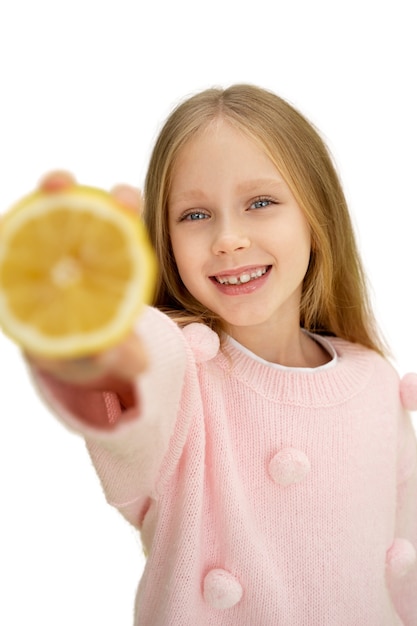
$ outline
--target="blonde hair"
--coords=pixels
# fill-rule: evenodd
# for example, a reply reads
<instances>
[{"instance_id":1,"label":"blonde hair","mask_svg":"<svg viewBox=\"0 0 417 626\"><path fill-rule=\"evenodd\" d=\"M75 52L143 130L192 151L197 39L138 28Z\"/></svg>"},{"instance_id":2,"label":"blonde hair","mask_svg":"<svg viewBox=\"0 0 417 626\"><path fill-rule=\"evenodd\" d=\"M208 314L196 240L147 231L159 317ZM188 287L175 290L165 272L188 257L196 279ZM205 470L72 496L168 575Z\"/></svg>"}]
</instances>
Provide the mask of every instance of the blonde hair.
<instances>
[{"instance_id":1,"label":"blonde hair","mask_svg":"<svg viewBox=\"0 0 417 626\"><path fill-rule=\"evenodd\" d=\"M226 89L212 88L190 97L174 110L161 130L152 153L144 188L145 202L144 218L159 261L160 273L153 305L167 311L179 321L203 321L216 330L221 329L221 321L192 297L182 284L171 248L168 227L167 207L173 168L180 149L196 134L217 118L222 117L259 144L275 165L286 181L310 225L312 240L311 260L303 284L300 311L300 326L313 332L334 335L384 353L384 343L379 334L371 308L365 278L345 197L337 174L327 148L320 136L309 121L283 99L264 89L250 85L234 85Z\"/></svg>"}]
</instances>

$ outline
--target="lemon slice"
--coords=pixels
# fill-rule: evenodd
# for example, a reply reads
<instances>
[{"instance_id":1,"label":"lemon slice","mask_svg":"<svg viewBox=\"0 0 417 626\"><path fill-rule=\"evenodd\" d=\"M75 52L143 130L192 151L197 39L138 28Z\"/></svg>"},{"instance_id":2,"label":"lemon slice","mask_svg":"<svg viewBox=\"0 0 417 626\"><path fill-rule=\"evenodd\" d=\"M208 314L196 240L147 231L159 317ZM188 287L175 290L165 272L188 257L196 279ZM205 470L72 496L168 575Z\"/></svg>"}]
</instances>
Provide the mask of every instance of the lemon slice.
<instances>
[{"instance_id":1,"label":"lemon slice","mask_svg":"<svg viewBox=\"0 0 417 626\"><path fill-rule=\"evenodd\" d=\"M144 303L149 302L152 296L156 272L155 257L143 225L138 216L126 209L110 194L95 188L75 185L56 192L37 191L27 196L3 216L0 222L0 325L5 333L28 352L50 358L74 358L100 352L114 345L129 332Z\"/></svg>"}]
</instances>

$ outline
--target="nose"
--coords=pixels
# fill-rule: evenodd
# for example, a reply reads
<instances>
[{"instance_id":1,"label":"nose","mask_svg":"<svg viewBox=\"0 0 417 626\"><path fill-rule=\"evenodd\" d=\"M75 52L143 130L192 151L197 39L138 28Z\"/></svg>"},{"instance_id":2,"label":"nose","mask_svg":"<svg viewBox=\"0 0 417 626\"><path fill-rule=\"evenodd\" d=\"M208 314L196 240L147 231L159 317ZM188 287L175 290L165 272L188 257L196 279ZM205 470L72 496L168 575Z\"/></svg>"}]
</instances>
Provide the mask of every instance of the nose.
<instances>
[{"instance_id":1,"label":"nose","mask_svg":"<svg viewBox=\"0 0 417 626\"><path fill-rule=\"evenodd\" d=\"M250 238L248 234L241 224L233 221L225 221L218 224L213 241L212 249L214 254L219 255L226 254L230 254L240 250L244 250L250 246Z\"/></svg>"}]
</instances>

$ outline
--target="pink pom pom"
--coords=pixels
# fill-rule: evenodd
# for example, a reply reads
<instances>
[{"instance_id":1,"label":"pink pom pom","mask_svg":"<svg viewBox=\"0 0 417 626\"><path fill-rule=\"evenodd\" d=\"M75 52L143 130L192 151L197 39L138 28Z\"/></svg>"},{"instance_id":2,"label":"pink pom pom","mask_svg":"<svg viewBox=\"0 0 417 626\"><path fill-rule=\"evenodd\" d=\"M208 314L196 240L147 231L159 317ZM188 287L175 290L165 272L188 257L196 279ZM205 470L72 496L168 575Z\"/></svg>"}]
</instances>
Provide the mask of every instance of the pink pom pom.
<instances>
[{"instance_id":1,"label":"pink pom pom","mask_svg":"<svg viewBox=\"0 0 417 626\"><path fill-rule=\"evenodd\" d=\"M400 391L401 401L405 409L412 411L417 410L417 373L407 373L402 379L400 383Z\"/></svg>"},{"instance_id":2,"label":"pink pom pom","mask_svg":"<svg viewBox=\"0 0 417 626\"><path fill-rule=\"evenodd\" d=\"M299 450L288 447L280 450L272 459L269 465L269 473L273 480L278 484L284 487L300 482L307 476L310 471L310 463L305 453Z\"/></svg>"},{"instance_id":3,"label":"pink pom pom","mask_svg":"<svg viewBox=\"0 0 417 626\"><path fill-rule=\"evenodd\" d=\"M204 580L204 588L203 592L205 601L211 606L216 609L227 609L232 607L239 602L243 594L242 586L234 576L228 572L222 569L212 569L206 576Z\"/></svg>"},{"instance_id":4,"label":"pink pom pom","mask_svg":"<svg viewBox=\"0 0 417 626\"><path fill-rule=\"evenodd\" d=\"M416 551L413 545L408 540L400 538L396 538L387 553L386 563L390 574L395 578L401 578L407 575L416 564Z\"/></svg>"},{"instance_id":5,"label":"pink pom pom","mask_svg":"<svg viewBox=\"0 0 417 626\"><path fill-rule=\"evenodd\" d=\"M220 341L218 335L208 327L201 323L192 323L183 328L184 335L192 350L197 363L207 361L215 357L219 349Z\"/></svg>"}]
</instances>

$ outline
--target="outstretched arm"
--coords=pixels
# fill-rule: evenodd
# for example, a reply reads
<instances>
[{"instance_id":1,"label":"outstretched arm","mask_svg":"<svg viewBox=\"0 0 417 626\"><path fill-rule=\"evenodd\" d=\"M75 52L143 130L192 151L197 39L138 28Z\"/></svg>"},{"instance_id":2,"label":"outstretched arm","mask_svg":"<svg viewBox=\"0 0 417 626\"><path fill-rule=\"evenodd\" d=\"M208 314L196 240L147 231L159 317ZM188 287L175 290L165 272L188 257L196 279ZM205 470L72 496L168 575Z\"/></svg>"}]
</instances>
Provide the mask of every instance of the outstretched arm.
<instances>
[{"instance_id":1,"label":"outstretched arm","mask_svg":"<svg viewBox=\"0 0 417 626\"><path fill-rule=\"evenodd\" d=\"M103 353L72 360L53 360L27 355L27 360L40 393L53 412L69 427L83 435L109 502L118 508L133 524L139 524L141 513L153 491L158 472L175 426L185 372L186 350L182 334L176 325L159 311L148 308L143 313L132 333L117 346ZM46 177L42 183L43 189L51 193L75 182L68 173L57 172ZM118 186L113 192L121 202L134 211L140 210L140 197L135 189Z\"/></svg>"},{"instance_id":2,"label":"outstretched arm","mask_svg":"<svg viewBox=\"0 0 417 626\"><path fill-rule=\"evenodd\" d=\"M110 392L116 395L123 409L133 408L135 404L135 397L132 381L147 368L147 358L143 343L137 335L133 333L117 346L101 354L91 355L86 358L70 360L60 360L44 359L28 354L27 359L31 367L43 374L45 378L73 386L75 394L84 395L88 392ZM66 172L57 171L49 174L41 181L40 188L44 191L52 194L76 184L72 175ZM113 189L112 193L120 203L133 212L137 213L141 212L141 197L139 191L131 187L120 185ZM111 426L103 414L102 427L107 429ZM95 419L99 420L99 415L95 415Z\"/></svg>"}]
</instances>

